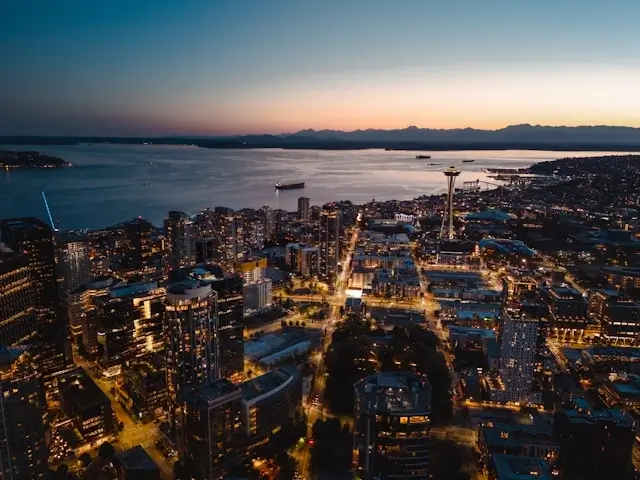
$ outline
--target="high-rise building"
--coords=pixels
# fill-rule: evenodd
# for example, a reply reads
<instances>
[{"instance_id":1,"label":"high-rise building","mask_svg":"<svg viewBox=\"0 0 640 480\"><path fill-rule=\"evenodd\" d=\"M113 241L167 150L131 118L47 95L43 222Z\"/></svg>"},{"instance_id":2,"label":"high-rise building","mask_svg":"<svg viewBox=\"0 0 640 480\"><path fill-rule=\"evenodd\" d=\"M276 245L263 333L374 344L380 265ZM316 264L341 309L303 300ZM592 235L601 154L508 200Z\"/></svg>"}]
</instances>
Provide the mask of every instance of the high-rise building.
<instances>
[{"instance_id":1,"label":"high-rise building","mask_svg":"<svg viewBox=\"0 0 640 480\"><path fill-rule=\"evenodd\" d=\"M167 218L164 222L165 236L167 241L166 250L166 260L169 267L174 268L178 268L188 266L195 263L195 238L197 234L196 227L190 218L186 213L177 211L170 211Z\"/></svg>"},{"instance_id":2,"label":"high-rise building","mask_svg":"<svg viewBox=\"0 0 640 480\"><path fill-rule=\"evenodd\" d=\"M90 248L87 241L79 240L70 240L61 244L59 248L59 257L58 268L59 276L62 282L62 290L66 293L74 290L90 281L91 277L91 271Z\"/></svg>"},{"instance_id":3,"label":"high-rise building","mask_svg":"<svg viewBox=\"0 0 640 480\"><path fill-rule=\"evenodd\" d=\"M301 221L308 221L310 213L309 208L310 210L310 199L306 197L298 197L298 219Z\"/></svg>"},{"instance_id":4,"label":"high-rise building","mask_svg":"<svg viewBox=\"0 0 640 480\"><path fill-rule=\"evenodd\" d=\"M24 255L14 252L0 242L0 345L13 346L25 344L36 336L36 320L32 297L33 288L29 270L28 258Z\"/></svg>"},{"instance_id":5,"label":"high-rise building","mask_svg":"<svg viewBox=\"0 0 640 480\"><path fill-rule=\"evenodd\" d=\"M300 253L300 267L299 271L302 276L310 278L318 276L319 272L319 252L318 248L312 247L304 247Z\"/></svg>"},{"instance_id":6,"label":"high-rise building","mask_svg":"<svg viewBox=\"0 0 640 480\"><path fill-rule=\"evenodd\" d=\"M48 454L45 438L44 416L46 407L41 385L41 376L37 371L32 357L22 348L17 347L9 349L0 346L0 478L16 480L21 479L37 479L44 478L48 471Z\"/></svg>"},{"instance_id":7,"label":"high-rise building","mask_svg":"<svg viewBox=\"0 0 640 480\"><path fill-rule=\"evenodd\" d=\"M122 229L124 234L123 257L123 265L127 270L142 271L149 267L152 253L152 241L151 237L152 231L152 226L150 222L140 217L121 224L117 227Z\"/></svg>"},{"instance_id":8,"label":"high-rise building","mask_svg":"<svg viewBox=\"0 0 640 480\"><path fill-rule=\"evenodd\" d=\"M184 280L167 288L163 326L163 337L165 341L165 350L168 399L172 415L186 388L190 386L208 384L219 377L220 363L219 345L216 339L219 325L217 311L217 294L210 284L194 280Z\"/></svg>"},{"instance_id":9,"label":"high-rise building","mask_svg":"<svg viewBox=\"0 0 640 480\"><path fill-rule=\"evenodd\" d=\"M260 209L263 218L264 236L264 240L268 241L273 239L275 232L275 211L266 205Z\"/></svg>"},{"instance_id":10,"label":"high-rise building","mask_svg":"<svg viewBox=\"0 0 640 480\"><path fill-rule=\"evenodd\" d=\"M534 316L527 314L519 308L505 307L502 313L503 323L501 337L501 357L499 371L500 382L499 387L491 390L492 400L505 403L511 402L520 403L540 403L540 392L533 392L536 349L540 319Z\"/></svg>"},{"instance_id":11,"label":"high-rise building","mask_svg":"<svg viewBox=\"0 0 640 480\"><path fill-rule=\"evenodd\" d=\"M38 338L34 345L34 354L38 356L37 361L43 375L47 375L62 370L71 363L70 352L67 347L67 333L66 316L62 314L60 299L56 276L55 253L52 229L45 223L35 218L17 218L0 221L0 238L12 250L24 253L28 257L30 275L33 289L33 301L37 320Z\"/></svg>"},{"instance_id":12,"label":"high-rise building","mask_svg":"<svg viewBox=\"0 0 640 480\"><path fill-rule=\"evenodd\" d=\"M430 440L428 436L430 424L431 387L425 377L416 374L400 372L374 374L355 384L354 463L356 465L358 477L367 480L383 478L404 478L427 479L429 470Z\"/></svg>"},{"instance_id":13,"label":"high-rise building","mask_svg":"<svg viewBox=\"0 0 640 480\"><path fill-rule=\"evenodd\" d=\"M181 418L179 422L178 441L179 458L189 477L204 480L211 480L222 478L228 465L241 454L245 443L245 433L242 427L242 389L223 378L215 381L192 388L186 393L184 405L181 409Z\"/></svg>"},{"instance_id":14,"label":"high-rise building","mask_svg":"<svg viewBox=\"0 0 640 480\"><path fill-rule=\"evenodd\" d=\"M339 212L336 210L331 210L323 209L320 214L320 227L319 250L320 254L319 267L320 276L324 278L327 282L332 282L336 279L340 257L340 225Z\"/></svg>"},{"instance_id":15,"label":"high-rise building","mask_svg":"<svg viewBox=\"0 0 640 480\"><path fill-rule=\"evenodd\" d=\"M267 265L267 261L265 257L258 259L242 262L239 267L243 280L243 302L244 316L248 316L263 310L271 306L273 302L272 285L272 280L265 278L265 272Z\"/></svg>"},{"instance_id":16,"label":"high-rise building","mask_svg":"<svg viewBox=\"0 0 640 480\"><path fill-rule=\"evenodd\" d=\"M196 284L210 287L216 301L216 332L217 372L219 376L230 377L243 371L244 365L243 316L243 278L238 274L225 275L219 267L211 265L199 265L192 268L185 268L172 271L169 276L169 284L186 285Z\"/></svg>"}]
</instances>

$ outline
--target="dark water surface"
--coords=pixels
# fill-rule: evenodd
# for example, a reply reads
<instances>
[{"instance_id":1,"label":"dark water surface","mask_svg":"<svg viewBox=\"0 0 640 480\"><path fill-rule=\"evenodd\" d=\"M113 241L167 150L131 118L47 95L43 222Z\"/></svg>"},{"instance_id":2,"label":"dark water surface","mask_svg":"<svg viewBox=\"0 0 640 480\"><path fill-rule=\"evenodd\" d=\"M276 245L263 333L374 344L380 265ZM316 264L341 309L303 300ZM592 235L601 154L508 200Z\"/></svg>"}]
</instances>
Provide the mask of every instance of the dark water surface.
<instances>
[{"instance_id":1,"label":"dark water surface","mask_svg":"<svg viewBox=\"0 0 640 480\"><path fill-rule=\"evenodd\" d=\"M34 216L47 219L40 191L45 190L54 216L63 228L97 228L139 216L147 218L155 224L160 225L168 210L173 209L194 213L206 207L225 206L237 209L245 207L258 208L263 205L295 211L299 195L310 197L312 205L338 200L350 200L358 204L375 199L409 199L425 194L440 193L446 189L442 170L452 164L463 171L457 182L486 178L481 168L512 168L525 167L540 161L573 156L598 156L607 152L487 151L409 152L374 150L346 151L262 149L258 150L230 150L208 149L188 146L99 144L95 145L36 147L1 147L10 150L35 150L60 157L75 164L72 168L31 170L16 169L0 172L0 217ZM305 181L306 189L276 192L272 186L277 182ZM433 155L431 160L418 160L414 157L421 152ZM463 164L462 159L477 159L474 163ZM441 163L441 166L428 166L428 163Z\"/></svg>"}]
</instances>

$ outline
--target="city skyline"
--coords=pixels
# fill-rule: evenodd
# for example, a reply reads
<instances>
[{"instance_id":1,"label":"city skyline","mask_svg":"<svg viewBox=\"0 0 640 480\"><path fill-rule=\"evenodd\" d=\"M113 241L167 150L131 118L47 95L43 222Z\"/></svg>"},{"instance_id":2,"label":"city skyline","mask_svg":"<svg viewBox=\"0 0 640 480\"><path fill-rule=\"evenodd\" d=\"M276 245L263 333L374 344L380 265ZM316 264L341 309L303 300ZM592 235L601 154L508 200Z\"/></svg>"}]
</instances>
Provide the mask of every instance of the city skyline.
<instances>
[{"instance_id":1,"label":"city skyline","mask_svg":"<svg viewBox=\"0 0 640 480\"><path fill-rule=\"evenodd\" d=\"M308 128L350 130L371 128L392 129L415 125L427 128L496 128L523 123L558 125L606 124L640 126L640 65L633 52L640 38L632 23L640 11L640 6L625 2L566 2L560 6L550 1L518 5L503 1L480 5L439 4L424 2L339 2L305 5L287 1L271 3L191 2L187 5L112 2L90 8L82 2L73 1L54 6L45 2L17 3L2 7L8 25L0 34L0 43L6 69L0 100L12 113L0 121L1 135L215 135L292 132Z\"/></svg>"}]
</instances>

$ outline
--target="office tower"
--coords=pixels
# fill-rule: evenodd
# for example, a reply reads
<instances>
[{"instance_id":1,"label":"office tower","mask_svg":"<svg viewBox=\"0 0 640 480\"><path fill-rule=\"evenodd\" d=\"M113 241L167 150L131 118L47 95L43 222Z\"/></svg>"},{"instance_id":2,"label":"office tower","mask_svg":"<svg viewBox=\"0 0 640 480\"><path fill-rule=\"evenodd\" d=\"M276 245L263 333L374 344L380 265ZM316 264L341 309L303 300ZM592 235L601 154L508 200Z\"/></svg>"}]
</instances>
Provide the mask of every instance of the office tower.
<instances>
[{"instance_id":1,"label":"office tower","mask_svg":"<svg viewBox=\"0 0 640 480\"><path fill-rule=\"evenodd\" d=\"M44 416L46 407L41 385L41 378L35 367L33 359L23 348L0 348L0 478L15 480L29 478L44 478L48 470L47 458L48 454L45 438Z\"/></svg>"},{"instance_id":2,"label":"office tower","mask_svg":"<svg viewBox=\"0 0 640 480\"><path fill-rule=\"evenodd\" d=\"M430 424L431 387L425 377L411 373L396 372L371 375L355 384L354 452L356 456L354 460L359 478L370 480L381 478L405 478L428 479L430 440L428 436Z\"/></svg>"},{"instance_id":3,"label":"office tower","mask_svg":"<svg viewBox=\"0 0 640 480\"><path fill-rule=\"evenodd\" d=\"M33 289L33 300L36 316L38 332L38 337L34 345L34 354L37 354L37 362L44 376L61 370L71 363L70 353L67 349L67 326L65 321L66 315L62 314L61 304L56 277L55 253L52 229L45 223L35 218L19 218L0 221L0 238L11 250L23 252L28 258L30 275Z\"/></svg>"},{"instance_id":4,"label":"office tower","mask_svg":"<svg viewBox=\"0 0 640 480\"><path fill-rule=\"evenodd\" d=\"M300 253L300 266L299 273L304 277L311 278L316 277L319 273L319 252L318 248L312 247L303 247Z\"/></svg>"},{"instance_id":5,"label":"office tower","mask_svg":"<svg viewBox=\"0 0 640 480\"><path fill-rule=\"evenodd\" d=\"M447 238L449 240L453 240L455 232L454 227L454 221L453 202L455 190L454 189L455 181L461 172L452 166L447 169L444 172L447 182L448 189L447 193L445 206L443 212L443 216L440 234L441 239ZM445 225L447 225L446 231L445 229Z\"/></svg>"},{"instance_id":6,"label":"office tower","mask_svg":"<svg viewBox=\"0 0 640 480\"><path fill-rule=\"evenodd\" d=\"M320 268L320 275L325 281L332 282L336 279L337 275L340 256L340 229L339 212L336 210L323 209L320 214L320 231L319 246L320 258L319 262Z\"/></svg>"},{"instance_id":7,"label":"office tower","mask_svg":"<svg viewBox=\"0 0 640 480\"><path fill-rule=\"evenodd\" d=\"M165 351L168 398L172 416L177 403L181 398L184 391L188 386L207 384L218 378L220 365L218 345L216 338L218 327L217 304L217 295L210 284L194 280L186 280L172 285L168 288L164 304L163 335L165 342Z\"/></svg>"},{"instance_id":8,"label":"office tower","mask_svg":"<svg viewBox=\"0 0 640 480\"><path fill-rule=\"evenodd\" d=\"M90 281L91 277L91 271L90 248L87 241L79 240L70 240L62 243L59 248L59 257L58 268L59 276L62 281L62 291L69 292L74 290Z\"/></svg>"},{"instance_id":9,"label":"office tower","mask_svg":"<svg viewBox=\"0 0 640 480\"><path fill-rule=\"evenodd\" d=\"M309 220L310 212L309 213L310 203L310 199L306 197L299 197L298 200L298 219L303 222Z\"/></svg>"},{"instance_id":10,"label":"office tower","mask_svg":"<svg viewBox=\"0 0 640 480\"><path fill-rule=\"evenodd\" d=\"M138 271L142 271L149 267L152 253L152 238L151 240L152 227L151 223L140 217L116 226L121 228L124 234L123 265L127 270Z\"/></svg>"},{"instance_id":11,"label":"office tower","mask_svg":"<svg viewBox=\"0 0 640 480\"><path fill-rule=\"evenodd\" d=\"M503 322L501 337L501 358L499 370L500 374L501 388L492 389L493 400L505 403L511 402L520 403L539 403L539 392L533 392L533 386L537 339L539 328L539 318L527 314L518 308L505 307L502 312Z\"/></svg>"},{"instance_id":12,"label":"office tower","mask_svg":"<svg viewBox=\"0 0 640 480\"><path fill-rule=\"evenodd\" d=\"M194 240L195 264L212 263L219 260L218 251L218 243L216 239L210 237L208 238L199 238Z\"/></svg>"},{"instance_id":13,"label":"office tower","mask_svg":"<svg viewBox=\"0 0 640 480\"><path fill-rule=\"evenodd\" d=\"M36 320L32 297L33 288L29 271L29 263L25 255L14 252L5 245L0 242L0 344L8 346L14 346L28 343L36 334Z\"/></svg>"},{"instance_id":14,"label":"office tower","mask_svg":"<svg viewBox=\"0 0 640 480\"><path fill-rule=\"evenodd\" d=\"M618 410L603 410L595 411L585 402L579 402L584 404L573 410L567 410L556 413L554 422L556 433L560 441L560 452L559 463L564 477L568 480L584 480L623 479L627 478L632 469L631 463L633 446L635 441L634 421L628 414Z\"/></svg>"},{"instance_id":15,"label":"office tower","mask_svg":"<svg viewBox=\"0 0 640 480\"><path fill-rule=\"evenodd\" d=\"M177 211L170 211L167 218L164 222L165 235L167 243L166 248L166 262L169 267L174 268L178 268L191 265L195 263L194 243L196 235L196 227L188 215L185 213Z\"/></svg>"},{"instance_id":16,"label":"office tower","mask_svg":"<svg viewBox=\"0 0 640 480\"><path fill-rule=\"evenodd\" d=\"M179 458L189 477L204 480L213 480L223 477L227 466L242 453L245 442L245 433L242 427L242 390L224 378L191 388L185 395L185 401L181 411L178 435L178 445Z\"/></svg>"}]
</instances>

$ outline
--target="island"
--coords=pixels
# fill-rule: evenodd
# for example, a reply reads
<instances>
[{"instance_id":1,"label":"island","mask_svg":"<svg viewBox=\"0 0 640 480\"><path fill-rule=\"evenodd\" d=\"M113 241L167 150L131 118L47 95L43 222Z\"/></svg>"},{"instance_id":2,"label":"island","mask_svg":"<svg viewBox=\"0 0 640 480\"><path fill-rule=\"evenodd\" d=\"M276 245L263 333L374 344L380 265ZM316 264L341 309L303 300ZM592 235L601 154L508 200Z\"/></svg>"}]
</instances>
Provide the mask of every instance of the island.
<instances>
[{"instance_id":1,"label":"island","mask_svg":"<svg viewBox=\"0 0 640 480\"><path fill-rule=\"evenodd\" d=\"M60 158L43 154L35 151L20 151L20 152L0 150L0 168L54 168L69 167L73 165L69 162L67 162Z\"/></svg>"}]
</instances>

